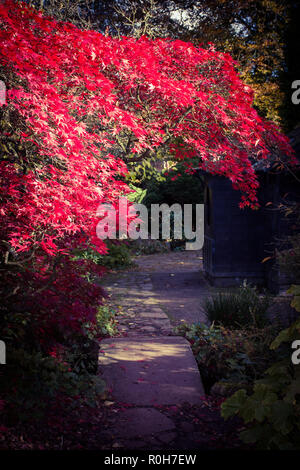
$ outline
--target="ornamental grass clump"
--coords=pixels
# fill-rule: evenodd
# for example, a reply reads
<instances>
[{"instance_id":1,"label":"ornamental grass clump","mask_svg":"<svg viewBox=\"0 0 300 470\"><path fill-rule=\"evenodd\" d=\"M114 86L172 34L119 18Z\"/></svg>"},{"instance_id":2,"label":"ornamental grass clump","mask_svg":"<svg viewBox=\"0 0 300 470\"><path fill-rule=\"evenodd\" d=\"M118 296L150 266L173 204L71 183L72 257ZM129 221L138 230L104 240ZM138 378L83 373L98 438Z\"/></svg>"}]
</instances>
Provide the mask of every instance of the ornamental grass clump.
<instances>
[{"instance_id":1,"label":"ornamental grass clump","mask_svg":"<svg viewBox=\"0 0 300 470\"><path fill-rule=\"evenodd\" d=\"M214 295L206 301L205 308L207 316L210 322L230 328L239 328L251 325L258 327L264 327L268 322L266 313L270 303L270 299L268 295L259 295L256 287L252 287L245 283L236 291L229 293L219 293Z\"/></svg>"}]
</instances>

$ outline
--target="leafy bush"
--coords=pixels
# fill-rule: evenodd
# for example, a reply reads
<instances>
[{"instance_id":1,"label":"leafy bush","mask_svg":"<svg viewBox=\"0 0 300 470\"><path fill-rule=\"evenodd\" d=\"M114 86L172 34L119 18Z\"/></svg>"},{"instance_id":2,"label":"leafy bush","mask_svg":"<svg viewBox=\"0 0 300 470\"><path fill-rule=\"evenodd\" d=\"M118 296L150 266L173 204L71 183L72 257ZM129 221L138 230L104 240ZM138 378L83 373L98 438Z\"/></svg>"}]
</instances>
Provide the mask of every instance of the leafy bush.
<instances>
[{"instance_id":1,"label":"leafy bush","mask_svg":"<svg viewBox=\"0 0 300 470\"><path fill-rule=\"evenodd\" d=\"M126 175L125 179L128 183L131 189L135 190L137 197L139 193L142 196L142 190L148 190L148 185L153 181L164 181L165 179L161 170L159 170L156 168L158 161L162 159L163 156L160 150L157 150L155 158L146 158L139 162L140 163L128 161L128 172ZM131 200L134 202L138 202L134 196ZM140 203L143 201L138 197ZM131 198L131 195L128 196Z\"/></svg>"},{"instance_id":2,"label":"leafy bush","mask_svg":"<svg viewBox=\"0 0 300 470\"><path fill-rule=\"evenodd\" d=\"M248 395L245 389L239 390L222 404L222 415L225 419L236 414L243 419L247 427L240 435L245 443L254 443L261 449L300 449L300 366L291 362L291 350L290 343L299 338L300 332L300 318L294 324L280 333L270 346L272 350L281 348L281 354L285 357L267 369L265 375L262 379L255 381L253 394Z\"/></svg>"},{"instance_id":3,"label":"leafy bush","mask_svg":"<svg viewBox=\"0 0 300 470\"><path fill-rule=\"evenodd\" d=\"M81 335L73 335L64 343L66 343L65 347L66 351L65 356L67 357L67 361L71 368L74 373L79 374L88 372L90 374L98 374L98 362L99 346L99 342L96 338L96 332L95 337L91 337L91 334Z\"/></svg>"},{"instance_id":4,"label":"leafy bush","mask_svg":"<svg viewBox=\"0 0 300 470\"><path fill-rule=\"evenodd\" d=\"M69 396L79 400L94 400L104 383L97 376L97 344L94 340L97 329L97 312L104 295L103 288L89 281L86 272L98 273L92 260L84 259L71 260L62 256L60 262L55 264L56 276L53 280L50 275L42 277L29 269L16 278L24 289L16 289L12 296L8 290L2 298L0 322L1 338L6 342L7 356L7 363L0 371L1 378L0 395L5 403L3 415L7 424L41 417L47 410L47 406L51 401L60 400Z\"/></svg>"},{"instance_id":5,"label":"leafy bush","mask_svg":"<svg viewBox=\"0 0 300 470\"><path fill-rule=\"evenodd\" d=\"M300 233L294 235L289 237L284 241L290 246L284 250L277 251L277 260L281 270L289 277L295 281L300 281Z\"/></svg>"},{"instance_id":6,"label":"leafy bush","mask_svg":"<svg viewBox=\"0 0 300 470\"><path fill-rule=\"evenodd\" d=\"M149 239L130 240L128 244L129 249L136 255L146 255L151 254L168 252L169 250L167 243L159 240L153 240L149 238Z\"/></svg>"},{"instance_id":7,"label":"leafy bush","mask_svg":"<svg viewBox=\"0 0 300 470\"><path fill-rule=\"evenodd\" d=\"M3 417L5 425L11 426L19 422L41 419L50 404L65 397L72 397L77 400L86 402L93 406L105 388L105 383L99 376L88 373L84 367L77 369L75 364L71 365L74 358L72 352L64 347L55 346L49 356L37 351L29 352L22 348L14 349L10 346L8 361L5 367L1 371L1 381L0 392L5 402L5 408Z\"/></svg>"},{"instance_id":8,"label":"leafy bush","mask_svg":"<svg viewBox=\"0 0 300 470\"><path fill-rule=\"evenodd\" d=\"M177 327L177 332L183 335L191 342L191 346L200 370L206 392L209 393L212 387L215 383L220 381L232 384L242 384L251 387L252 381L257 378L261 377L264 370L274 359L274 354L269 349L269 345L276 334L273 325L263 329L251 328L240 330L233 330L227 329L222 326L217 326L213 325L209 327L203 324L198 324L188 325L184 324Z\"/></svg>"},{"instance_id":9,"label":"leafy bush","mask_svg":"<svg viewBox=\"0 0 300 470\"><path fill-rule=\"evenodd\" d=\"M144 163L132 168L127 177L127 181L130 181L129 186L136 191L127 198L133 202L143 203L149 210L152 204L166 204L170 206L176 203L181 205L182 209L184 204L193 204L193 211L196 203L203 203L203 187L201 181L192 174L188 174L183 162L173 162L173 167L168 171L164 170L158 171L150 162ZM170 237L172 249L182 246L186 240L175 240L173 230L173 213L171 213L171 230ZM151 223L151 219L149 217L149 227ZM193 216L195 220L195 212ZM198 164L195 161L195 166Z\"/></svg>"},{"instance_id":10,"label":"leafy bush","mask_svg":"<svg viewBox=\"0 0 300 470\"><path fill-rule=\"evenodd\" d=\"M287 292L288 294L292 294L293 296L292 302L291 303L291 307L292 307L298 312L300 312L300 285L292 285L288 291Z\"/></svg>"},{"instance_id":11,"label":"leafy bush","mask_svg":"<svg viewBox=\"0 0 300 470\"><path fill-rule=\"evenodd\" d=\"M115 317L115 311L108 305L103 305L99 307L97 315L97 328L102 336L114 336L117 332L117 323Z\"/></svg>"},{"instance_id":12,"label":"leafy bush","mask_svg":"<svg viewBox=\"0 0 300 470\"><path fill-rule=\"evenodd\" d=\"M89 260L96 264L105 268L112 269L124 268L132 265L131 256L129 246L129 242L125 241L113 240L107 240L105 241L108 251L105 255L101 254L90 248L85 250L78 250L74 251L74 255L75 259Z\"/></svg>"},{"instance_id":13,"label":"leafy bush","mask_svg":"<svg viewBox=\"0 0 300 470\"><path fill-rule=\"evenodd\" d=\"M115 240L110 240L106 242L109 250L107 255L99 255L98 265L99 264L110 269L124 268L132 265L132 262L129 249L126 242Z\"/></svg>"},{"instance_id":14,"label":"leafy bush","mask_svg":"<svg viewBox=\"0 0 300 470\"><path fill-rule=\"evenodd\" d=\"M287 194L278 208L283 218L284 216L285 223L288 227L288 233L282 239L278 240L278 248L276 252L276 259L280 269L293 283L298 284L300 283L300 202L289 198ZM294 189L299 191L299 183L297 188ZM296 183L294 179L292 183Z\"/></svg>"},{"instance_id":15,"label":"leafy bush","mask_svg":"<svg viewBox=\"0 0 300 470\"><path fill-rule=\"evenodd\" d=\"M135 203L142 204L147 192L147 189L144 189L134 185L130 183L129 186L132 191L135 191L130 193L127 196L127 198L130 202Z\"/></svg>"},{"instance_id":16,"label":"leafy bush","mask_svg":"<svg viewBox=\"0 0 300 470\"><path fill-rule=\"evenodd\" d=\"M193 175L186 174L186 170L181 163L177 163L172 169L167 172L162 173L163 180L159 179L152 179L147 184L147 192L142 202L148 207L155 203L160 204L165 203L169 205L176 203L182 205L190 203L190 204L203 203L203 187L201 181Z\"/></svg>"},{"instance_id":17,"label":"leafy bush","mask_svg":"<svg viewBox=\"0 0 300 470\"><path fill-rule=\"evenodd\" d=\"M251 325L258 327L263 327L267 321L266 314L270 301L269 297L265 295L261 296L258 293L256 287L252 287L244 283L236 292L230 293L220 293L207 300L205 304L205 308L209 321L231 328L239 328Z\"/></svg>"}]
</instances>

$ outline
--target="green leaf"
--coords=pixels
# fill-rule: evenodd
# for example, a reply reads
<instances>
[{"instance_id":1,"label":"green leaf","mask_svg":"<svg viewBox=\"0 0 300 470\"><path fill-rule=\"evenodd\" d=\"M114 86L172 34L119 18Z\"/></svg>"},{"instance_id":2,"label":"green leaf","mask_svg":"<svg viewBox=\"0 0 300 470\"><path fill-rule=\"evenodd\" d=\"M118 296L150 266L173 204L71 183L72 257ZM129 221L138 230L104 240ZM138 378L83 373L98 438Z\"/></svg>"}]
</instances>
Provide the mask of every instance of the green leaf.
<instances>
[{"instance_id":1,"label":"green leaf","mask_svg":"<svg viewBox=\"0 0 300 470\"><path fill-rule=\"evenodd\" d=\"M245 430L240 433L240 438L241 436L242 441L248 444L256 443L259 439L260 441L263 431L263 427L259 425L258 425L246 430Z\"/></svg>"},{"instance_id":2,"label":"green leaf","mask_svg":"<svg viewBox=\"0 0 300 470\"><path fill-rule=\"evenodd\" d=\"M276 400L277 398L276 394L270 391L269 387L264 384L257 384L257 382L254 386L254 393L255 399L259 402L263 402L266 404L270 404Z\"/></svg>"},{"instance_id":3,"label":"green leaf","mask_svg":"<svg viewBox=\"0 0 300 470\"><path fill-rule=\"evenodd\" d=\"M291 303L291 306L297 310L299 313L300 311L300 285L292 285L288 291L287 292L287 293L295 295Z\"/></svg>"},{"instance_id":4,"label":"green leaf","mask_svg":"<svg viewBox=\"0 0 300 470\"><path fill-rule=\"evenodd\" d=\"M270 412L272 403L277 400L277 395L269 390L269 387L264 384L255 384L254 388L254 392L252 396L250 396L240 411L240 414L244 421L247 423L253 420L255 420L261 423L267 418Z\"/></svg>"},{"instance_id":5,"label":"green leaf","mask_svg":"<svg viewBox=\"0 0 300 470\"><path fill-rule=\"evenodd\" d=\"M288 434L292 431L293 427L292 421L293 411L293 406L290 404L283 401L278 401L273 404L270 415L270 419L276 431L277 431L284 435Z\"/></svg>"},{"instance_id":6,"label":"green leaf","mask_svg":"<svg viewBox=\"0 0 300 470\"><path fill-rule=\"evenodd\" d=\"M286 330L282 330L271 344L269 348L273 350L279 347L282 342L290 342L297 338L300 332L300 318L298 318L290 327L285 329Z\"/></svg>"},{"instance_id":7,"label":"green leaf","mask_svg":"<svg viewBox=\"0 0 300 470\"><path fill-rule=\"evenodd\" d=\"M295 367L295 375L293 379L290 384L286 387L284 401L290 403L294 403L295 399L296 399L296 395L300 395L300 371L299 367Z\"/></svg>"},{"instance_id":8,"label":"green leaf","mask_svg":"<svg viewBox=\"0 0 300 470\"><path fill-rule=\"evenodd\" d=\"M221 406L221 415L224 419L228 419L229 417L239 413L240 409L244 404L247 399L247 395L246 390L242 389L236 392L224 402Z\"/></svg>"}]
</instances>

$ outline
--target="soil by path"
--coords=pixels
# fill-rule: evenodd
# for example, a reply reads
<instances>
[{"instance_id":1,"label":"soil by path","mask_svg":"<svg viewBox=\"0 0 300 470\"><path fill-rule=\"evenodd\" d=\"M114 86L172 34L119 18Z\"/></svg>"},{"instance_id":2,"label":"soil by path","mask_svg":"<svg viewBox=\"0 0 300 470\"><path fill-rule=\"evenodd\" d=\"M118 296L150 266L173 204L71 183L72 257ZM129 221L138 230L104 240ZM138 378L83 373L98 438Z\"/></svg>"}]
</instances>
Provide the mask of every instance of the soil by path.
<instances>
[{"instance_id":1,"label":"soil by path","mask_svg":"<svg viewBox=\"0 0 300 470\"><path fill-rule=\"evenodd\" d=\"M186 340L176 334L173 328L183 320L189 322L205 321L203 302L210 292L201 272L201 252L178 252L143 256L135 259L137 267L130 271L113 273L105 278L103 284L111 295L111 303L120 308L118 318L119 337L108 339L101 341L99 360L100 370L108 385L108 398L106 402L109 411L105 430L102 436L104 449L142 449L147 450L164 449L195 449L234 448L240 445L236 435L237 431L236 422L225 423L220 416L218 405L205 397L199 372L189 344Z\"/></svg>"}]
</instances>

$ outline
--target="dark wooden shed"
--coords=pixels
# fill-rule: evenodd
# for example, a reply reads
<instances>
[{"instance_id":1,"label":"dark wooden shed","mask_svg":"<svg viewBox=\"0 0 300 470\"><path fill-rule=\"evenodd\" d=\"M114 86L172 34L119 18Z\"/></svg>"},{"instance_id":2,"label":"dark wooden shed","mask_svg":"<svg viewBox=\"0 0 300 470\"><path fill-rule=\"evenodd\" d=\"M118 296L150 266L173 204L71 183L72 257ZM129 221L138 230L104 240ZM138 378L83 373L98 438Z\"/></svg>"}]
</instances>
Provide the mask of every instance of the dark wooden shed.
<instances>
[{"instance_id":1,"label":"dark wooden shed","mask_svg":"<svg viewBox=\"0 0 300 470\"><path fill-rule=\"evenodd\" d=\"M241 285L245 279L250 283L267 287L271 292L276 293L287 281L281 273L273 258L274 251L284 236L291 229L285 216L277 209L283 197L288 197L294 200L299 200L299 192L300 184L292 175L285 171L278 171L272 166L268 168L261 167L257 169L260 185L258 196L261 207L257 210L239 208L241 194L232 188L231 182L226 178L212 175L201 171L197 174L202 177L204 182L204 193L205 215L203 259L206 276L211 283L216 286L225 287ZM300 137L300 127L294 134L295 138L290 140L299 155ZM263 260L268 257L272 258L264 262Z\"/></svg>"}]
</instances>

